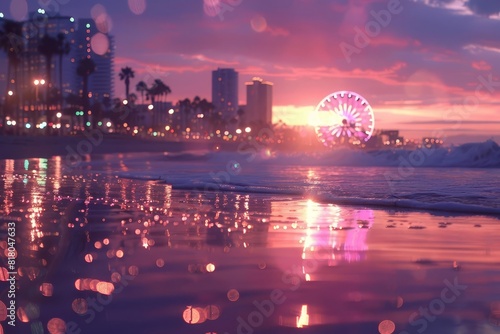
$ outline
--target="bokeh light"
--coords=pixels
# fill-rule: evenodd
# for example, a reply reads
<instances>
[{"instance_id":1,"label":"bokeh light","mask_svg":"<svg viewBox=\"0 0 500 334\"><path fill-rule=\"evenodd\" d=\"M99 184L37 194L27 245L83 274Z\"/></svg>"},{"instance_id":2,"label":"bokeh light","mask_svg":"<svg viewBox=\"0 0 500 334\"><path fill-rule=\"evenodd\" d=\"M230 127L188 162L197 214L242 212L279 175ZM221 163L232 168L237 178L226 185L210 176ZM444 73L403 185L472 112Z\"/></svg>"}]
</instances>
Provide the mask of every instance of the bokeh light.
<instances>
[{"instance_id":1,"label":"bokeh light","mask_svg":"<svg viewBox=\"0 0 500 334\"><path fill-rule=\"evenodd\" d=\"M82 315L86 313L88 309L88 305L86 300L82 298L76 298L78 299L74 299L72 303L72 308L74 312L80 315Z\"/></svg>"},{"instance_id":2,"label":"bokeh light","mask_svg":"<svg viewBox=\"0 0 500 334\"><path fill-rule=\"evenodd\" d=\"M66 331L66 325L65 321L59 318L53 318L48 322L47 327L47 328L50 334L64 334Z\"/></svg>"},{"instance_id":3,"label":"bokeh light","mask_svg":"<svg viewBox=\"0 0 500 334\"><path fill-rule=\"evenodd\" d=\"M259 33L264 32L267 28L267 23L266 19L262 16L261 15L257 15L252 18L250 23L252 28L254 31Z\"/></svg>"},{"instance_id":4,"label":"bokeh light","mask_svg":"<svg viewBox=\"0 0 500 334\"><path fill-rule=\"evenodd\" d=\"M41 292L43 296L49 297L53 295L53 285L49 283L42 283L40 286L40 292Z\"/></svg>"},{"instance_id":5,"label":"bokeh light","mask_svg":"<svg viewBox=\"0 0 500 334\"><path fill-rule=\"evenodd\" d=\"M144 13L147 7L146 0L128 0L128 5L130 10L133 14L140 15Z\"/></svg>"},{"instance_id":6,"label":"bokeh light","mask_svg":"<svg viewBox=\"0 0 500 334\"><path fill-rule=\"evenodd\" d=\"M101 33L106 34L110 33L113 25L112 20L108 14L107 13L103 13L96 17L95 22L97 28Z\"/></svg>"},{"instance_id":7,"label":"bokeh light","mask_svg":"<svg viewBox=\"0 0 500 334\"><path fill-rule=\"evenodd\" d=\"M189 306L184 310L183 314L183 318L186 323L191 324L195 324L199 323L200 319L200 312L196 309L190 306Z\"/></svg>"},{"instance_id":8,"label":"bokeh light","mask_svg":"<svg viewBox=\"0 0 500 334\"><path fill-rule=\"evenodd\" d=\"M106 282L99 282L97 285L97 291L102 294L105 295L110 295L112 294L114 290L114 286L112 283Z\"/></svg>"},{"instance_id":9,"label":"bokeh light","mask_svg":"<svg viewBox=\"0 0 500 334\"><path fill-rule=\"evenodd\" d=\"M0 270L0 281L7 281L9 277L8 271L5 267L1 267Z\"/></svg>"},{"instance_id":10,"label":"bokeh light","mask_svg":"<svg viewBox=\"0 0 500 334\"><path fill-rule=\"evenodd\" d=\"M17 21L22 21L27 16L28 12L28 5L26 0L12 0L10 6L10 11L13 19Z\"/></svg>"},{"instance_id":11,"label":"bokeh light","mask_svg":"<svg viewBox=\"0 0 500 334\"><path fill-rule=\"evenodd\" d=\"M109 40L107 36L105 34L101 33L96 33L91 39L91 47L93 52L99 55L103 55L107 53L109 49Z\"/></svg>"},{"instance_id":12,"label":"bokeh light","mask_svg":"<svg viewBox=\"0 0 500 334\"><path fill-rule=\"evenodd\" d=\"M106 8L101 4L95 4L91 9L91 18L95 21L100 15L107 14Z\"/></svg>"},{"instance_id":13,"label":"bokeh light","mask_svg":"<svg viewBox=\"0 0 500 334\"><path fill-rule=\"evenodd\" d=\"M156 265L158 268L162 268L163 267L165 263L163 259L159 258L161 259L157 259L156 261Z\"/></svg>"},{"instance_id":14,"label":"bokeh light","mask_svg":"<svg viewBox=\"0 0 500 334\"><path fill-rule=\"evenodd\" d=\"M389 320L384 320L379 324L378 329L380 333L381 334L392 334L395 330L395 325L393 321Z\"/></svg>"},{"instance_id":15,"label":"bokeh light","mask_svg":"<svg viewBox=\"0 0 500 334\"><path fill-rule=\"evenodd\" d=\"M7 318L7 308L5 304L1 301L0 302L0 322L6 320Z\"/></svg>"},{"instance_id":16,"label":"bokeh light","mask_svg":"<svg viewBox=\"0 0 500 334\"><path fill-rule=\"evenodd\" d=\"M215 270L215 265L212 263L210 263L206 265L206 271L210 273L214 272Z\"/></svg>"},{"instance_id":17,"label":"bokeh light","mask_svg":"<svg viewBox=\"0 0 500 334\"><path fill-rule=\"evenodd\" d=\"M114 283L119 283L121 280L121 275L117 272L113 272L111 276L111 281Z\"/></svg>"},{"instance_id":18,"label":"bokeh light","mask_svg":"<svg viewBox=\"0 0 500 334\"><path fill-rule=\"evenodd\" d=\"M220 314L220 308L215 305L208 305L205 309L205 313L208 320L216 320L219 318Z\"/></svg>"},{"instance_id":19,"label":"bokeh light","mask_svg":"<svg viewBox=\"0 0 500 334\"><path fill-rule=\"evenodd\" d=\"M139 274L139 270L137 266L130 266L128 269L128 273L133 276L137 276Z\"/></svg>"},{"instance_id":20,"label":"bokeh light","mask_svg":"<svg viewBox=\"0 0 500 334\"><path fill-rule=\"evenodd\" d=\"M206 15L212 17L216 16L220 13L221 9L221 1L219 0L204 0L203 8Z\"/></svg>"},{"instance_id":21,"label":"bokeh light","mask_svg":"<svg viewBox=\"0 0 500 334\"><path fill-rule=\"evenodd\" d=\"M93 262L93 256L90 254L86 254L84 258L87 263L89 263Z\"/></svg>"},{"instance_id":22,"label":"bokeh light","mask_svg":"<svg viewBox=\"0 0 500 334\"><path fill-rule=\"evenodd\" d=\"M120 249L116 251L116 257L119 258L123 258L124 254L123 250Z\"/></svg>"},{"instance_id":23,"label":"bokeh light","mask_svg":"<svg viewBox=\"0 0 500 334\"><path fill-rule=\"evenodd\" d=\"M240 296L238 291L236 289L232 289L227 292L227 297L230 301L234 302L238 300Z\"/></svg>"},{"instance_id":24,"label":"bokeh light","mask_svg":"<svg viewBox=\"0 0 500 334\"><path fill-rule=\"evenodd\" d=\"M27 315L24 307L19 307L17 310L17 316L20 321L25 323L29 322L29 317Z\"/></svg>"}]
</instances>

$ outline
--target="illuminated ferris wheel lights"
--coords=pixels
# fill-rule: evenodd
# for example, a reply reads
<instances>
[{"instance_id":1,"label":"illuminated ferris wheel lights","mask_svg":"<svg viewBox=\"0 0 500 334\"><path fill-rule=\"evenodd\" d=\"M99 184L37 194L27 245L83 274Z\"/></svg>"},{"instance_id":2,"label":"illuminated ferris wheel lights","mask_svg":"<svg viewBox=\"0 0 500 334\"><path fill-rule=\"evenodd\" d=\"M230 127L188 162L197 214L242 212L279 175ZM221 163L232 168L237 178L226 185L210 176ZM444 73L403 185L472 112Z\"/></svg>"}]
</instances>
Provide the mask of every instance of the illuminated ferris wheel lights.
<instances>
[{"instance_id":1,"label":"illuminated ferris wheel lights","mask_svg":"<svg viewBox=\"0 0 500 334\"><path fill-rule=\"evenodd\" d=\"M316 110L314 120L308 122L315 127L318 138L323 143L328 146L332 146L338 143L348 143L353 144L362 140L367 141L371 137L374 127L374 120L373 111L366 100L354 92L346 91L340 91L331 94L321 101Z\"/></svg>"}]
</instances>

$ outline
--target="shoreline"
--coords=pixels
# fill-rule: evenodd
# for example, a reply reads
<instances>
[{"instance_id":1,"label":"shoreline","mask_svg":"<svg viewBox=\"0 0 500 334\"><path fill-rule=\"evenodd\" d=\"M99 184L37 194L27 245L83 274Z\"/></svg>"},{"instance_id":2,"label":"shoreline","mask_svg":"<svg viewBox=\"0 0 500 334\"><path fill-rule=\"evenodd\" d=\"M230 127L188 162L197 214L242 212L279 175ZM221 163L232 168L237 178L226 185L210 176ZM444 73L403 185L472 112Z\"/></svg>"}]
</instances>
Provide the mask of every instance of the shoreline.
<instances>
[{"instance_id":1,"label":"shoreline","mask_svg":"<svg viewBox=\"0 0 500 334\"><path fill-rule=\"evenodd\" d=\"M49 137L35 136L0 136L0 159L49 158L55 156L66 156L74 154L83 155L92 154L134 153L143 152L168 152L177 153L192 150L209 150L220 143L202 142L175 141L142 139L123 135L110 134L105 134L100 137L87 137L83 135L71 136L53 136Z\"/></svg>"}]
</instances>

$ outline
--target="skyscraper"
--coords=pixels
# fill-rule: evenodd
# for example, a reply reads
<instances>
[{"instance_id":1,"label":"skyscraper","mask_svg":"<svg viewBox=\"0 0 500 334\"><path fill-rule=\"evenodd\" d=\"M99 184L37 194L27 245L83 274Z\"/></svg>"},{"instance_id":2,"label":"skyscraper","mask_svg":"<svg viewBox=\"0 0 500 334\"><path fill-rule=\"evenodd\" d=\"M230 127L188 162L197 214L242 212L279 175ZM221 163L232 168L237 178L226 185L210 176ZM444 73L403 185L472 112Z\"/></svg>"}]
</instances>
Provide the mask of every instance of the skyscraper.
<instances>
[{"instance_id":1,"label":"skyscraper","mask_svg":"<svg viewBox=\"0 0 500 334\"><path fill-rule=\"evenodd\" d=\"M272 124L272 92L273 84L260 78L256 77L252 79L252 81L246 83L247 89L247 106L245 114L245 120L249 123L257 123Z\"/></svg>"},{"instance_id":2,"label":"skyscraper","mask_svg":"<svg viewBox=\"0 0 500 334\"><path fill-rule=\"evenodd\" d=\"M82 88L82 78L77 75L77 69L79 61L84 58L90 58L96 63L96 71L89 77L89 90L92 94L92 98L101 101L105 98L112 98L113 90L113 80L114 42L111 35L100 33L93 19L76 19L70 16L48 15L40 8L37 12L31 13L28 21L23 22L24 50L21 69L22 73L19 79L24 91L29 92L35 90L33 79L44 79L48 81L49 74L51 87L66 96L70 94L80 95ZM51 62L48 72L46 64L47 58L38 50L45 35L58 39L60 35L63 36L63 43L68 45L68 54L59 55L56 49L51 57ZM40 88L39 94L43 96L45 88ZM62 83L58 76L62 73Z\"/></svg>"},{"instance_id":3,"label":"skyscraper","mask_svg":"<svg viewBox=\"0 0 500 334\"><path fill-rule=\"evenodd\" d=\"M43 37L47 35L53 38L58 38L59 33L63 38L63 42L68 44L69 48L69 53L62 56L62 63L59 62L59 55L56 50L51 48L54 53L51 57L50 72L50 83L52 88L62 89L62 94L69 93L78 94L72 88L71 82L75 75L76 71L76 66L72 60L75 54L77 21L73 17L56 15L52 16L46 15L44 11L40 9L36 12L29 15L30 19L23 24L23 32L26 37L25 47L26 51L22 68L26 79L24 83L25 89L28 91L33 89L33 79L45 79L49 83L48 73L46 65L47 58L39 52L39 48ZM62 85L60 82L59 74L62 69Z\"/></svg>"},{"instance_id":4,"label":"skyscraper","mask_svg":"<svg viewBox=\"0 0 500 334\"><path fill-rule=\"evenodd\" d=\"M214 104L216 112L220 112L224 119L228 120L236 116L236 113L238 109L238 73L233 69L220 69L220 68L212 72L212 103Z\"/></svg>"}]
</instances>

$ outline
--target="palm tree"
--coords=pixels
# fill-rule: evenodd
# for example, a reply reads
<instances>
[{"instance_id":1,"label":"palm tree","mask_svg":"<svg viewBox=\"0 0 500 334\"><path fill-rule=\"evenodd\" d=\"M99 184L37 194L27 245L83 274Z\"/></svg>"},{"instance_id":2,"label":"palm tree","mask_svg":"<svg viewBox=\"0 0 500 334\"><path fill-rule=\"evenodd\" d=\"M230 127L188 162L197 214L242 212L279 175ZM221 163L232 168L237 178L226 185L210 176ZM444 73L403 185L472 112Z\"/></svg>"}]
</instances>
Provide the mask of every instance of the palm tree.
<instances>
[{"instance_id":1,"label":"palm tree","mask_svg":"<svg viewBox=\"0 0 500 334\"><path fill-rule=\"evenodd\" d=\"M63 58L64 56L69 54L70 50L70 43L66 41L65 40L65 34L60 32L57 36L57 48L55 54L59 56L59 75L60 97L60 102L61 110L63 110L64 99L63 94Z\"/></svg>"},{"instance_id":2,"label":"palm tree","mask_svg":"<svg viewBox=\"0 0 500 334\"><path fill-rule=\"evenodd\" d=\"M0 49L6 53L8 61L7 72L7 82L5 96L8 96L8 91L11 90L12 76L12 72L14 72L14 85L15 83L14 91L16 96L20 96L20 92L18 88L18 68L21 63L24 46L22 27L22 23L10 20L5 20L0 30ZM7 103L3 106L2 120L3 130L5 128L7 113Z\"/></svg>"},{"instance_id":3,"label":"palm tree","mask_svg":"<svg viewBox=\"0 0 500 334\"><path fill-rule=\"evenodd\" d=\"M45 57L45 61L46 79L45 77L46 85L45 84L46 91L45 98L47 99L52 87L52 61L53 57L56 53L58 48L58 40L55 38L45 34L39 42L38 46L38 50L41 55ZM52 117L52 113L48 101L47 101L46 118L47 118L46 135L50 134L51 129Z\"/></svg>"},{"instance_id":4,"label":"palm tree","mask_svg":"<svg viewBox=\"0 0 500 334\"><path fill-rule=\"evenodd\" d=\"M88 81L91 74L95 72L96 68L95 62L89 58L84 58L80 60L77 69L77 74L82 77L83 88L82 89L82 100L84 112L84 125L85 127L88 121L89 102ZM97 120L94 120L94 124L95 122Z\"/></svg>"},{"instance_id":5,"label":"palm tree","mask_svg":"<svg viewBox=\"0 0 500 334\"><path fill-rule=\"evenodd\" d=\"M144 93L148 91L148 89L147 85L144 81L140 81L136 86L136 91L141 93L142 104L144 104Z\"/></svg>"},{"instance_id":6,"label":"palm tree","mask_svg":"<svg viewBox=\"0 0 500 334\"><path fill-rule=\"evenodd\" d=\"M166 96L171 93L171 90L169 86L165 85L161 79L155 79L154 83L152 84L151 88L148 89L147 94L151 99L153 105L154 105L156 97L159 96L159 97ZM153 124L157 124L159 120L158 121L159 110L153 109Z\"/></svg>"},{"instance_id":7,"label":"palm tree","mask_svg":"<svg viewBox=\"0 0 500 334\"><path fill-rule=\"evenodd\" d=\"M120 80L124 80L125 84L126 92L126 97L125 97L128 101L129 97L129 90L130 80L132 77L133 79L135 74L134 71L129 67L124 67L126 68L122 68L120 73L119 74Z\"/></svg>"}]
</instances>

